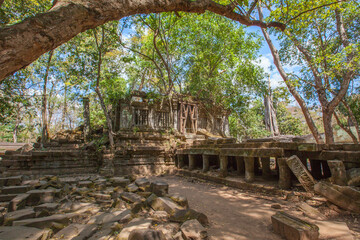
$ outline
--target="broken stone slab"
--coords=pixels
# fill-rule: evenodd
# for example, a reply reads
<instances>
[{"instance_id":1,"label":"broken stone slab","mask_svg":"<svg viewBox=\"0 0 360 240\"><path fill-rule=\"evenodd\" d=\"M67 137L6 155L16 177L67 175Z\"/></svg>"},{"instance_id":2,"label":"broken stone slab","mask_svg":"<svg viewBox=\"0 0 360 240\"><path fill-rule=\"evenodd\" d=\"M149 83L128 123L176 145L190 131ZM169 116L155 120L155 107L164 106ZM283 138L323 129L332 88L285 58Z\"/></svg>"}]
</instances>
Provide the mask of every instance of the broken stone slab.
<instances>
[{"instance_id":1,"label":"broken stone slab","mask_svg":"<svg viewBox=\"0 0 360 240\"><path fill-rule=\"evenodd\" d=\"M310 173L300 160L296 155L290 156L292 157L287 158L286 163L297 178L306 191L313 193L314 191L314 186L316 182Z\"/></svg>"},{"instance_id":2,"label":"broken stone slab","mask_svg":"<svg viewBox=\"0 0 360 240\"><path fill-rule=\"evenodd\" d=\"M316 184L315 184L314 188L317 193L325 197L327 200L344 209L356 212L356 213L360 213L360 192L350 187L346 186L339 186L324 182L320 182Z\"/></svg>"},{"instance_id":3,"label":"broken stone slab","mask_svg":"<svg viewBox=\"0 0 360 240\"><path fill-rule=\"evenodd\" d=\"M317 210L317 209L311 206L304 202L300 202L298 205L298 208L307 216L313 219L319 220L323 220L326 219L325 215L324 215Z\"/></svg>"},{"instance_id":4,"label":"broken stone slab","mask_svg":"<svg viewBox=\"0 0 360 240\"><path fill-rule=\"evenodd\" d=\"M132 183L126 186L126 191L131 192L135 192L139 190L139 187L134 183Z\"/></svg>"},{"instance_id":5,"label":"broken stone slab","mask_svg":"<svg viewBox=\"0 0 360 240\"><path fill-rule=\"evenodd\" d=\"M85 224L81 224L73 223L66 227L61 230L54 235L53 238L54 240L67 239L72 239L80 234L80 233L86 226Z\"/></svg>"},{"instance_id":6,"label":"broken stone slab","mask_svg":"<svg viewBox=\"0 0 360 240\"><path fill-rule=\"evenodd\" d=\"M25 193L31 189L31 186L27 185L24 185L20 186L11 186L3 187L1 191L2 194L18 194Z\"/></svg>"},{"instance_id":7,"label":"broken stone slab","mask_svg":"<svg viewBox=\"0 0 360 240\"><path fill-rule=\"evenodd\" d=\"M96 224L86 224L84 228L82 229L78 235L71 239L72 240L84 240L90 238L99 228L100 227Z\"/></svg>"},{"instance_id":8,"label":"broken stone slab","mask_svg":"<svg viewBox=\"0 0 360 240\"><path fill-rule=\"evenodd\" d=\"M148 229L149 229L152 224L152 220L148 219L140 218L136 218L129 222L129 224L124 227L118 235L117 234L116 240L128 240L129 237L131 232L135 230Z\"/></svg>"},{"instance_id":9,"label":"broken stone slab","mask_svg":"<svg viewBox=\"0 0 360 240\"><path fill-rule=\"evenodd\" d=\"M4 225L9 226L13 225L15 221L21 220L24 219L34 218L36 215L33 209L29 208L28 209L24 209L11 212L8 212L4 217Z\"/></svg>"},{"instance_id":10,"label":"broken stone slab","mask_svg":"<svg viewBox=\"0 0 360 240\"><path fill-rule=\"evenodd\" d=\"M199 221L204 227L209 225L209 221L206 215L195 210L191 209L185 209L181 210L177 210L174 214L170 215L170 220L176 222L182 223L188 220L195 219Z\"/></svg>"},{"instance_id":11,"label":"broken stone slab","mask_svg":"<svg viewBox=\"0 0 360 240\"><path fill-rule=\"evenodd\" d=\"M34 207L34 209L36 212L43 211L53 212L58 208L59 204L57 203L45 203Z\"/></svg>"},{"instance_id":12,"label":"broken stone slab","mask_svg":"<svg viewBox=\"0 0 360 240\"><path fill-rule=\"evenodd\" d=\"M183 223L180 228L182 232L186 239L199 240L203 239L207 239L208 235L207 231L206 230L196 219L191 219L193 220L189 220Z\"/></svg>"},{"instance_id":13,"label":"broken stone slab","mask_svg":"<svg viewBox=\"0 0 360 240\"><path fill-rule=\"evenodd\" d=\"M347 169L347 173L346 171L348 182L346 183L350 186L360 186L360 168L352 168L348 170Z\"/></svg>"},{"instance_id":14,"label":"broken stone slab","mask_svg":"<svg viewBox=\"0 0 360 240\"><path fill-rule=\"evenodd\" d=\"M128 240L166 240L165 236L162 231L150 229L136 229L131 232L128 238Z\"/></svg>"},{"instance_id":15,"label":"broken stone slab","mask_svg":"<svg viewBox=\"0 0 360 240\"><path fill-rule=\"evenodd\" d=\"M110 180L111 184L112 182L112 186L117 187L118 187L118 186L123 188L127 186L129 183L130 185L130 181L131 180L120 177L114 177L110 178Z\"/></svg>"},{"instance_id":16,"label":"broken stone slab","mask_svg":"<svg viewBox=\"0 0 360 240\"><path fill-rule=\"evenodd\" d=\"M184 240L183 235L181 231L180 231L173 236L173 240Z\"/></svg>"},{"instance_id":17,"label":"broken stone slab","mask_svg":"<svg viewBox=\"0 0 360 240\"><path fill-rule=\"evenodd\" d=\"M150 188L153 193L160 197L165 196L167 194L168 194L169 185L165 182L161 181L156 181L151 183L151 187Z\"/></svg>"},{"instance_id":18,"label":"broken stone slab","mask_svg":"<svg viewBox=\"0 0 360 240\"><path fill-rule=\"evenodd\" d=\"M31 195L27 198L27 205L32 206L37 205L43 203L49 203L54 201L54 197L60 194L61 190L59 189L38 189L34 190L31 190L26 193Z\"/></svg>"},{"instance_id":19,"label":"broken stone slab","mask_svg":"<svg viewBox=\"0 0 360 240\"><path fill-rule=\"evenodd\" d=\"M135 180L135 184L140 188L140 190L145 192L150 190L150 181L146 178L140 178Z\"/></svg>"},{"instance_id":20,"label":"broken stone slab","mask_svg":"<svg viewBox=\"0 0 360 240\"><path fill-rule=\"evenodd\" d=\"M177 203L181 206L187 208L189 208L188 201L186 197L176 193L172 194L168 194L167 196L171 199Z\"/></svg>"},{"instance_id":21,"label":"broken stone slab","mask_svg":"<svg viewBox=\"0 0 360 240\"><path fill-rule=\"evenodd\" d=\"M129 192L124 192L122 193L121 193L120 197L127 202L131 203L135 203L144 202L146 199L142 197L135 193Z\"/></svg>"},{"instance_id":22,"label":"broken stone slab","mask_svg":"<svg viewBox=\"0 0 360 240\"><path fill-rule=\"evenodd\" d=\"M5 180L4 185L7 186L16 186L21 184L23 180L23 175L18 175L20 176L13 176L5 178L1 178Z\"/></svg>"},{"instance_id":23,"label":"broken stone slab","mask_svg":"<svg viewBox=\"0 0 360 240\"><path fill-rule=\"evenodd\" d=\"M111 196L110 194L96 193L89 193L89 196L91 196L95 198L97 200L111 200Z\"/></svg>"},{"instance_id":24,"label":"broken stone slab","mask_svg":"<svg viewBox=\"0 0 360 240\"><path fill-rule=\"evenodd\" d=\"M124 210L122 210L113 212L111 213L115 216L111 219L111 222L117 222L121 224L127 223L131 221L132 218L131 211L128 209Z\"/></svg>"},{"instance_id":25,"label":"broken stone slab","mask_svg":"<svg viewBox=\"0 0 360 240\"><path fill-rule=\"evenodd\" d=\"M30 240L34 240L49 239L45 237L48 231L44 230L30 227L19 226L15 226L7 227L3 226L1 227L0 228L0 239L5 240L23 240L25 239Z\"/></svg>"},{"instance_id":26,"label":"broken stone slab","mask_svg":"<svg viewBox=\"0 0 360 240\"><path fill-rule=\"evenodd\" d=\"M154 199L151 204L152 209L153 209L156 211L166 211L168 214L173 215L175 212L183 209L184 208L177 204L169 198L165 197L159 197L155 199Z\"/></svg>"},{"instance_id":27,"label":"broken stone slab","mask_svg":"<svg viewBox=\"0 0 360 240\"><path fill-rule=\"evenodd\" d=\"M81 188L82 187L92 187L92 185L94 185L92 181L79 181L77 185Z\"/></svg>"},{"instance_id":28,"label":"broken stone slab","mask_svg":"<svg viewBox=\"0 0 360 240\"><path fill-rule=\"evenodd\" d=\"M153 212L152 216L150 217L156 221L163 222L167 222L169 219L169 214L165 211L157 211Z\"/></svg>"},{"instance_id":29,"label":"broken stone slab","mask_svg":"<svg viewBox=\"0 0 360 240\"><path fill-rule=\"evenodd\" d=\"M100 229L102 230L97 231L89 238L86 240L108 240L111 236L111 234L113 230L109 227L105 227L105 228Z\"/></svg>"},{"instance_id":30,"label":"broken stone slab","mask_svg":"<svg viewBox=\"0 0 360 240\"><path fill-rule=\"evenodd\" d=\"M180 230L180 224L176 223L162 223L164 224L160 224L156 226L155 225L155 229L160 231L164 234L166 239L170 239L172 240L174 235L176 235Z\"/></svg>"},{"instance_id":31,"label":"broken stone slab","mask_svg":"<svg viewBox=\"0 0 360 240\"><path fill-rule=\"evenodd\" d=\"M283 212L280 211L271 217L272 224L274 231L279 234L283 237L288 240L317 240L319 237L319 228L314 224L307 222Z\"/></svg>"},{"instance_id":32,"label":"broken stone slab","mask_svg":"<svg viewBox=\"0 0 360 240\"><path fill-rule=\"evenodd\" d=\"M347 184L347 178L345 166L343 162L339 160L328 160L327 162L331 172L331 176L330 181L335 184L343 186L346 186Z\"/></svg>"},{"instance_id":33,"label":"broken stone slab","mask_svg":"<svg viewBox=\"0 0 360 240\"><path fill-rule=\"evenodd\" d=\"M70 220L80 215L77 214L69 213L65 214L57 214L45 217L28 219L15 221L13 223L14 226L24 226L40 228L40 229L49 228L54 224L52 223L57 223L65 225L69 224Z\"/></svg>"},{"instance_id":34,"label":"broken stone slab","mask_svg":"<svg viewBox=\"0 0 360 240\"><path fill-rule=\"evenodd\" d=\"M8 209L9 212L19 210L25 207L27 199L30 195L25 193L24 194L20 194L18 195L10 201Z\"/></svg>"},{"instance_id":35,"label":"broken stone slab","mask_svg":"<svg viewBox=\"0 0 360 240\"><path fill-rule=\"evenodd\" d=\"M10 201L18 195L19 194L1 194L0 197L0 202L8 202Z\"/></svg>"}]
</instances>

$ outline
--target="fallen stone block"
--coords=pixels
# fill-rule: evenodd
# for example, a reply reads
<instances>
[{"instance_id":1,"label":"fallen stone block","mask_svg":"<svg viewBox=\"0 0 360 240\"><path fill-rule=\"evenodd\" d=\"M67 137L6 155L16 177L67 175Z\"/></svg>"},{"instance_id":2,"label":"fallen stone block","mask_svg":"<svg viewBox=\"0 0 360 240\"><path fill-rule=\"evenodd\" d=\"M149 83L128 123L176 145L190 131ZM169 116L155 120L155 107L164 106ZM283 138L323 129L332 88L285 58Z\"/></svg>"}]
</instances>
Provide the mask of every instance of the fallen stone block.
<instances>
[{"instance_id":1,"label":"fallen stone block","mask_svg":"<svg viewBox=\"0 0 360 240\"><path fill-rule=\"evenodd\" d=\"M171 215L175 213L175 212L184 209L179 205L177 204L169 198L165 197L159 197L155 199L154 199L151 204L152 209L153 209L156 211L165 211L169 214Z\"/></svg>"},{"instance_id":2,"label":"fallen stone block","mask_svg":"<svg viewBox=\"0 0 360 240\"><path fill-rule=\"evenodd\" d=\"M8 212L4 217L4 225L9 226L13 225L14 221L16 221L24 219L34 218L36 215L33 209L27 208L29 209L24 209L11 212Z\"/></svg>"},{"instance_id":3,"label":"fallen stone block","mask_svg":"<svg viewBox=\"0 0 360 240\"><path fill-rule=\"evenodd\" d=\"M1 191L2 194L18 194L25 193L31 189L31 186L27 185L24 185L20 186L13 186L3 187Z\"/></svg>"},{"instance_id":4,"label":"fallen stone block","mask_svg":"<svg viewBox=\"0 0 360 240\"><path fill-rule=\"evenodd\" d=\"M164 223L156 226L155 229L160 231L164 234L166 239L173 239L173 236L177 234L180 230L180 224L176 223Z\"/></svg>"},{"instance_id":5,"label":"fallen stone block","mask_svg":"<svg viewBox=\"0 0 360 240\"><path fill-rule=\"evenodd\" d=\"M72 239L80 234L80 233L86 226L85 224L81 224L73 223L56 233L53 237L54 240L59 240Z\"/></svg>"},{"instance_id":6,"label":"fallen stone block","mask_svg":"<svg viewBox=\"0 0 360 240\"><path fill-rule=\"evenodd\" d=\"M128 223L132 218L131 211L127 209L126 210L116 211L111 213L115 216L110 220L113 222L117 222L121 224Z\"/></svg>"},{"instance_id":7,"label":"fallen stone block","mask_svg":"<svg viewBox=\"0 0 360 240\"><path fill-rule=\"evenodd\" d=\"M36 212L40 211L44 211L44 210L49 212L53 212L58 208L59 204L57 203L45 203L34 207L34 209Z\"/></svg>"},{"instance_id":8,"label":"fallen stone block","mask_svg":"<svg viewBox=\"0 0 360 240\"><path fill-rule=\"evenodd\" d=\"M316 184L316 182L310 173L307 169L302 163L300 159L295 155L294 155L289 158L286 159L286 163L297 178L306 191L310 192L314 192L314 184Z\"/></svg>"},{"instance_id":9,"label":"fallen stone block","mask_svg":"<svg viewBox=\"0 0 360 240\"><path fill-rule=\"evenodd\" d=\"M1 194L0 197L0 202L8 202L10 201L18 195L19 194Z\"/></svg>"},{"instance_id":10,"label":"fallen stone block","mask_svg":"<svg viewBox=\"0 0 360 240\"><path fill-rule=\"evenodd\" d=\"M195 219L199 221L204 227L209 225L209 221L206 215L202 213L196 211L192 209L185 209L181 210L178 210L171 214L170 219L172 221L182 223L188 220Z\"/></svg>"},{"instance_id":11,"label":"fallen stone block","mask_svg":"<svg viewBox=\"0 0 360 240\"><path fill-rule=\"evenodd\" d=\"M166 222L168 221L170 216L169 215L166 211L156 211L152 214L151 218L155 220L156 221L162 222Z\"/></svg>"},{"instance_id":12,"label":"fallen stone block","mask_svg":"<svg viewBox=\"0 0 360 240\"><path fill-rule=\"evenodd\" d=\"M283 212L278 212L271 217L272 224L274 231L279 234L283 237L288 240L317 240L319 236L319 228L315 225L290 215Z\"/></svg>"},{"instance_id":13,"label":"fallen stone block","mask_svg":"<svg viewBox=\"0 0 360 240\"><path fill-rule=\"evenodd\" d=\"M73 217L74 218L78 216L78 214L69 213L67 214L57 214L46 217L36 218L14 221L13 224L15 226L24 226L40 228L40 229L49 228L54 224L52 223L57 223L65 225L69 224L69 223Z\"/></svg>"},{"instance_id":14,"label":"fallen stone block","mask_svg":"<svg viewBox=\"0 0 360 240\"><path fill-rule=\"evenodd\" d=\"M22 194L18 195L10 201L8 209L9 212L19 210L25 207L27 199L30 195L25 193L26 194Z\"/></svg>"},{"instance_id":15,"label":"fallen stone block","mask_svg":"<svg viewBox=\"0 0 360 240\"><path fill-rule=\"evenodd\" d=\"M112 229L110 227L107 227L103 228L101 230L97 231L89 238L86 240L107 240L111 237Z\"/></svg>"},{"instance_id":16,"label":"fallen stone block","mask_svg":"<svg viewBox=\"0 0 360 240\"><path fill-rule=\"evenodd\" d=\"M173 194L169 194L168 197L177 203L181 206L187 208L189 207L187 198L186 197L179 194L175 194L177 193Z\"/></svg>"},{"instance_id":17,"label":"fallen stone block","mask_svg":"<svg viewBox=\"0 0 360 240\"><path fill-rule=\"evenodd\" d=\"M360 186L360 168L353 168L348 170L347 169L347 173L346 171L348 182L346 183L350 186Z\"/></svg>"},{"instance_id":18,"label":"fallen stone block","mask_svg":"<svg viewBox=\"0 0 360 240\"><path fill-rule=\"evenodd\" d=\"M184 240L182 232L181 231L177 233L173 236L173 240Z\"/></svg>"},{"instance_id":19,"label":"fallen stone block","mask_svg":"<svg viewBox=\"0 0 360 240\"><path fill-rule=\"evenodd\" d=\"M356 213L360 213L360 192L350 187L346 186L339 186L324 182L318 182L314 187L315 191L325 197L327 200L344 209L352 211Z\"/></svg>"},{"instance_id":20,"label":"fallen stone block","mask_svg":"<svg viewBox=\"0 0 360 240\"><path fill-rule=\"evenodd\" d=\"M161 231L150 229L135 229L137 230L133 230L130 234L128 240L166 240L165 236Z\"/></svg>"},{"instance_id":21,"label":"fallen stone block","mask_svg":"<svg viewBox=\"0 0 360 240\"><path fill-rule=\"evenodd\" d=\"M116 240L128 240L130 233L135 230L148 229L152 224L152 220L140 218L136 218L129 222L129 224L124 227L118 235L117 234Z\"/></svg>"},{"instance_id":22,"label":"fallen stone block","mask_svg":"<svg viewBox=\"0 0 360 240\"><path fill-rule=\"evenodd\" d=\"M88 239L98 230L99 226L96 224L87 224L76 237L75 237L70 240L83 240Z\"/></svg>"},{"instance_id":23,"label":"fallen stone block","mask_svg":"<svg viewBox=\"0 0 360 240\"><path fill-rule=\"evenodd\" d=\"M0 239L5 240L23 240L25 239L30 240L34 240L49 239L45 237L48 231L44 230L35 228L19 226L6 227L2 226L1 228L0 226Z\"/></svg>"},{"instance_id":24,"label":"fallen stone block","mask_svg":"<svg viewBox=\"0 0 360 240\"><path fill-rule=\"evenodd\" d=\"M127 186L130 182L130 181L131 180L120 177L112 177L114 178L110 178L110 182L112 183L112 186L116 187L120 186L118 187L123 187L123 188Z\"/></svg>"},{"instance_id":25,"label":"fallen stone block","mask_svg":"<svg viewBox=\"0 0 360 240\"><path fill-rule=\"evenodd\" d=\"M146 178L140 178L135 180L135 184L140 188L140 190L145 192L150 190L150 181Z\"/></svg>"},{"instance_id":26,"label":"fallen stone block","mask_svg":"<svg viewBox=\"0 0 360 240\"><path fill-rule=\"evenodd\" d=\"M27 205L32 206L37 205L43 203L50 203L54 201L54 197L60 193L62 191L59 189L40 189L42 190L37 189L35 190L31 190L26 193L31 195L27 198Z\"/></svg>"},{"instance_id":27,"label":"fallen stone block","mask_svg":"<svg viewBox=\"0 0 360 240\"><path fill-rule=\"evenodd\" d=\"M208 234L205 228L195 219L191 220L189 220L183 223L180 228L182 232L186 239L196 240L207 239L208 235Z\"/></svg>"},{"instance_id":28,"label":"fallen stone block","mask_svg":"<svg viewBox=\"0 0 360 240\"><path fill-rule=\"evenodd\" d=\"M139 190L139 187L134 183L132 183L126 186L126 190L129 192L135 192Z\"/></svg>"},{"instance_id":29,"label":"fallen stone block","mask_svg":"<svg viewBox=\"0 0 360 240\"><path fill-rule=\"evenodd\" d=\"M21 184L23 180L23 175L19 175L21 176L13 176L5 178L6 179L5 186L16 186Z\"/></svg>"},{"instance_id":30,"label":"fallen stone block","mask_svg":"<svg viewBox=\"0 0 360 240\"><path fill-rule=\"evenodd\" d=\"M83 187L92 187L92 185L94 185L92 181L81 181L77 184L80 188Z\"/></svg>"},{"instance_id":31,"label":"fallen stone block","mask_svg":"<svg viewBox=\"0 0 360 240\"><path fill-rule=\"evenodd\" d=\"M166 182L158 181L154 181L156 182L152 182L151 185L150 190L155 194L160 197L165 196L167 193L168 195L168 189L169 187L167 183Z\"/></svg>"},{"instance_id":32,"label":"fallen stone block","mask_svg":"<svg viewBox=\"0 0 360 240\"><path fill-rule=\"evenodd\" d=\"M304 202L300 202L298 205L299 209L307 216L313 219L322 220L324 220L326 217L321 213L316 208L312 207L306 203Z\"/></svg>"},{"instance_id":33,"label":"fallen stone block","mask_svg":"<svg viewBox=\"0 0 360 240\"><path fill-rule=\"evenodd\" d=\"M343 186L346 186L347 184L347 178L346 173L345 166L343 162L339 160L328 160L327 162L331 172L331 176L330 181L335 184Z\"/></svg>"},{"instance_id":34,"label":"fallen stone block","mask_svg":"<svg viewBox=\"0 0 360 240\"><path fill-rule=\"evenodd\" d=\"M133 203L144 202L146 199L142 197L135 193L128 192L124 192L122 193L121 193L120 197L124 200L130 203Z\"/></svg>"}]
</instances>

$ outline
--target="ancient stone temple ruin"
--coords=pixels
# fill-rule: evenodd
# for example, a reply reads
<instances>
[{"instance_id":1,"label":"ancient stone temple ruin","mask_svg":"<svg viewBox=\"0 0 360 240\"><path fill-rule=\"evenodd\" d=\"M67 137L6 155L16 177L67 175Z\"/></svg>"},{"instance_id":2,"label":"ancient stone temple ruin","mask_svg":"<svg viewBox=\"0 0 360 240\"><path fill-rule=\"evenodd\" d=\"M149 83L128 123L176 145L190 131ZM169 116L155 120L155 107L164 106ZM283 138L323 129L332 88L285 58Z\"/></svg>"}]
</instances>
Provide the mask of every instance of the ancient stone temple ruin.
<instances>
[{"instance_id":1,"label":"ancient stone temple ruin","mask_svg":"<svg viewBox=\"0 0 360 240\"><path fill-rule=\"evenodd\" d=\"M120 100L111 107L115 147L114 151L109 151L105 129L90 129L89 104L88 98L84 100L84 127L58 133L48 143L8 147L1 157L0 201L4 206L0 215L0 223L9 226L0 231L0 239L12 239L14 231L20 231L24 239L35 233L47 240L51 235L56 239L144 239L136 237L147 233L156 235L168 234L166 239L207 239L208 217L190 207L185 197L168 193L169 186L163 182L140 177L176 173L180 175L256 192L271 195L284 202L293 197L302 203L295 207L305 214L322 220L326 217L313 206L335 206L360 215L360 146L356 144L322 144L306 143L300 138L279 137L247 140L241 143L229 136L228 110L204 101L187 96L160 99L141 92L136 92L128 97ZM288 239L318 239L320 230L317 222L308 222L281 210L267 220L272 222L273 231ZM171 234L165 227L172 226ZM270 207L281 208L279 204ZM145 226L145 230L138 227Z\"/></svg>"}]
</instances>

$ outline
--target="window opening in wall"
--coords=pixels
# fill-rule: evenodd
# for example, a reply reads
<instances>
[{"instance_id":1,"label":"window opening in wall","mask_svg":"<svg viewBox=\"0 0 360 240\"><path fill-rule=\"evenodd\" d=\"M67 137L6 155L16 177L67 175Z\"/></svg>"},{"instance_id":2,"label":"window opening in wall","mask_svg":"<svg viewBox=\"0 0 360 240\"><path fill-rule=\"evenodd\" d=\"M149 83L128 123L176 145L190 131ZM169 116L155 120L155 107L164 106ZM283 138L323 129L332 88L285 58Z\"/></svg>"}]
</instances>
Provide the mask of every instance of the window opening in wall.
<instances>
[{"instance_id":1,"label":"window opening in wall","mask_svg":"<svg viewBox=\"0 0 360 240\"><path fill-rule=\"evenodd\" d=\"M134 109L134 125L137 126L147 126L148 124L148 110L140 109Z\"/></svg>"}]
</instances>

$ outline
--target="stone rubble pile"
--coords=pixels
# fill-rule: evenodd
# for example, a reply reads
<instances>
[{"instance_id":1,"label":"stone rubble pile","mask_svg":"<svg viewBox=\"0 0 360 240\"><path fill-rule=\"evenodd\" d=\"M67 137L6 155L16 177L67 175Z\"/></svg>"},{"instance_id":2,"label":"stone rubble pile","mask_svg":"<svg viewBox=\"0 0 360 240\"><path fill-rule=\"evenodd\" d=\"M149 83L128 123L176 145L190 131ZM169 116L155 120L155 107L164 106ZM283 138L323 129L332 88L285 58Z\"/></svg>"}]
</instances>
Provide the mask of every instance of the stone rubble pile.
<instances>
[{"instance_id":1,"label":"stone rubble pile","mask_svg":"<svg viewBox=\"0 0 360 240\"><path fill-rule=\"evenodd\" d=\"M207 216L190 208L186 197L168 193L168 184L161 181L150 181L144 177L133 181L123 177L106 178L94 175L90 176L60 177L50 175L35 179L28 179L24 176L14 176L0 179L1 194L0 200L0 239L25 239L36 240L57 239L90 240L96 239L107 240L183 240L190 239L194 240L209 239L206 228L209 224Z\"/></svg>"}]
</instances>

